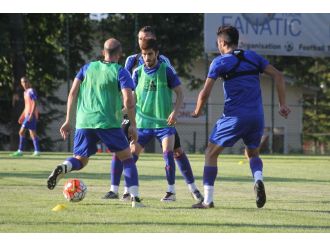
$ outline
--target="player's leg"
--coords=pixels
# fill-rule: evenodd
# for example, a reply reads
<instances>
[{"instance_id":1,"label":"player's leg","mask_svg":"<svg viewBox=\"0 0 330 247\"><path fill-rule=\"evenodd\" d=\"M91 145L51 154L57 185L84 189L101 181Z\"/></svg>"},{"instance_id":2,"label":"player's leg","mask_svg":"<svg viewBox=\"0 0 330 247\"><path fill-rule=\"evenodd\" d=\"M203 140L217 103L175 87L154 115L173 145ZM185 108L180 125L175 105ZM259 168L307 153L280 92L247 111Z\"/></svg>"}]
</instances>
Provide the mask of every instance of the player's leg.
<instances>
[{"instance_id":1,"label":"player's leg","mask_svg":"<svg viewBox=\"0 0 330 247\"><path fill-rule=\"evenodd\" d=\"M195 181L193 173L190 162L186 154L182 148L181 147L180 138L177 132L176 132L175 136L174 149L174 158L178 166L181 173L184 178L189 190L196 201L203 201L203 198L204 199L202 195L195 184Z\"/></svg>"},{"instance_id":2,"label":"player's leg","mask_svg":"<svg viewBox=\"0 0 330 247\"><path fill-rule=\"evenodd\" d=\"M77 129L75 133L74 142L74 151L73 149L74 156L68 158L61 164L56 167L52 172L48 178L47 182L47 186L50 190L54 189L58 182L65 174L70 172L79 170L86 166L88 162L90 156L96 153L97 149L96 144L99 140L98 136L95 134L95 130L87 129Z\"/></svg>"},{"instance_id":3,"label":"player's leg","mask_svg":"<svg viewBox=\"0 0 330 247\"><path fill-rule=\"evenodd\" d=\"M110 173L110 191L105 194L102 198L103 199L118 199L119 197L118 193L121 177L123 170L123 165L121 161L117 156L115 153L114 153L111 160Z\"/></svg>"},{"instance_id":4,"label":"player's leg","mask_svg":"<svg viewBox=\"0 0 330 247\"><path fill-rule=\"evenodd\" d=\"M36 130L34 129L30 129L29 131L31 139L32 139L34 147L34 151L33 156L39 156L40 154L39 138L38 137L36 133Z\"/></svg>"},{"instance_id":5,"label":"player's leg","mask_svg":"<svg viewBox=\"0 0 330 247\"><path fill-rule=\"evenodd\" d=\"M166 135L165 132L161 134L163 135L162 136L161 140L163 152L163 156L165 163L165 169L168 186L167 191L165 195L161 200L161 201L166 202L171 202L176 201L175 180L175 164L173 152L174 144L174 136L175 132L171 133L169 131Z\"/></svg>"},{"instance_id":6,"label":"player's leg","mask_svg":"<svg viewBox=\"0 0 330 247\"><path fill-rule=\"evenodd\" d=\"M107 147L114 152L115 152L116 156L120 159L123 165L124 175L125 181L132 199L132 207L143 207L144 205L140 202L139 195L138 173L136 165L130 150L128 141L125 137L123 133L122 129L111 129L107 130L98 130L98 136Z\"/></svg>"},{"instance_id":7,"label":"player's leg","mask_svg":"<svg viewBox=\"0 0 330 247\"><path fill-rule=\"evenodd\" d=\"M259 156L259 148L252 149L246 148L246 153L248 157L253 178L254 178L254 190L256 194L256 204L258 208L262 208L265 205L266 201L266 195L265 188L263 180L263 163L260 157Z\"/></svg>"},{"instance_id":8,"label":"player's leg","mask_svg":"<svg viewBox=\"0 0 330 247\"><path fill-rule=\"evenodd\" d=\"M18 157L23 155L23 152L25 144L26 139L25 136L25 130L26 130L24 126L23 128L23 124L19 131L19 141L18 150L10 155L10 156L14 157Z\"/></svg>"},{"instance_id":9,"label":"player's leg","mask_svg":"<svg viewBox=\"0 0 330 247\"><path fill-rule=\"evenodd\" d=\"M141 202L139 194L138 173L135 161L134 160L129 147L128 146L125 150L117 152L116 154L118 157L122 162L124 171L124 175L125 183L127 187L132 203L132 207L144 207L144 206Z\"/></svg>"},{"instance_id":10,"label":"player's leg","mask_svg":"<svg viewBox=\"0 0 330 247\"><path fill-rule=\"evenodd\" d=\"M130 147L130 148L134 161L137 162L139 155L142 151L145 145L153 138L153 134L148 130L142 129L138 129L138 143L131 144ZM121 201L129 201L131 200L131 196L129 192L128 187L126 184L125 179L124 181L124 189L123 194L121 198ZM128 131L128 128L124 127L125 133L129 132ZM128 124L130 123L128 122L127 122Z\"/></svg>"},{"instance_id":11,"label":"player's leg","mask_svg":"<svg viewBox=\"0 0 330 247\"><path fill-rule=\"evenodd\" d=\"M218 171L217 161L219 154L223 151L225 147L230 147L234 145L240 138L240 130L237 118L229 117L221 117L216 123L214 127L210 136L209 141L207 148L205 152L205 160L203 177L204 193L204 202L193 205L193 208L209 208L214 207L213 199L215 178L216 179Z\"/></svg>"},{"instance_id":12,"label":"player's leg","mask_svg":"<svg viewBox=\"0 0 330 247\"><path fill-rule=\"evenodd\" d=\"M207 148L205 152L205 162L203 176L204 194L204 198L203 202L193 205L193 208L213 208L214 206L213 198L214 192L214 185L217 175L218 171L217 160L219 155L224 149L224 147L218 145L213 143L209 142Z\"/></svg>"},{"instance_id":13,"label":"player's leg","mask_svg":"<svg viewBox=\"0 0 330 247\"><path fill-rule=\"evenodd\" d=\"M245 119L246 126L250 126L250 129L244 134L242 138L246 146L246 150L245 152L250 164L252 175L254 179L254 188L256 195L256 202L258 209L264 206L266 202L266 198L265 187L263 181L263 163L259 155L259 148L261 141L264 129L264 121L263 116L255 116Z\"/></svg>"},{"instance_id":14,"label":"player's leg","mask_svg":"<svg viewBox=\"0 0 330 247\"><path fill-rule=\"evenodd\" d=\"M110 168L110 191L105 194L102 198L103 199L118 199L119 197L118 193L121 177L123 170L123 165L119 158L117 157L115 153L114 153L112 157ZM128 132L130 124L130 121L126 118L128 117L124 117L121 128L122 128L127 139L129 140ZM129 201L130 201L130 195L128 192L128 188L125 184L123 197L122 199Z\"/></svg>"}]
</instances>

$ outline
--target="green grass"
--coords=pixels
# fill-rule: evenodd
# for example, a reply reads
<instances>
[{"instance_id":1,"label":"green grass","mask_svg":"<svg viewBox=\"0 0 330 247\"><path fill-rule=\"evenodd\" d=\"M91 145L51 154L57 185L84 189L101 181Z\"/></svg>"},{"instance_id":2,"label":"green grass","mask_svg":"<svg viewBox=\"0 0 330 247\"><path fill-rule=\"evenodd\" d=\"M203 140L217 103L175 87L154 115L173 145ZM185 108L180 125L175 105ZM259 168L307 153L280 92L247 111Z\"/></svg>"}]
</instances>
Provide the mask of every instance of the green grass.
<instances>
[{"instance_id":1,"label":"green grass","mask_svg":"<svg viewBox=\"0 0 330 247\"><path fill-rule=\"evenodd\" d=\"M66 153L43 153L41 157L33 158L27 154L21 158L10 158L7 152L1 152L0 157L0 232L90 232L94 233L113 232L219 232L225 233L230 232L238 233L245 232L276 232L280 233L309 232L330 232L330 161L328 157L312 156L263 156L265 181L267 196L267 203L263 209L256 209L255 198L250 170L246 160L243 165L237 164L244 156L224 155L219 158L220 165L215 186L215 209L203 210L190 209L194 202L178 169L176 182L177 190L177 202L169 204L160 203L160 200L167 188L163 163L160 154L142 154L138 164L140 179L140 193L146 208L136 209L131 208L129 204L114 200L107 200L99 199L109 190L109 170L110 156L105 154L97 155L92 157L88 166L79 172L68 174L67 178L77 177L84 180L88 188L88 192L85 199L79 203L72 203L66 202L62 194L62 187L66 179L61 180L59 184L52 192L46 188L46 180L53 168L71 154ZM202 191L203 155L189 155L198 186ZM57 212L50 210L58 204L65 204L68 209Z\"/></svg>"}]
</instances>

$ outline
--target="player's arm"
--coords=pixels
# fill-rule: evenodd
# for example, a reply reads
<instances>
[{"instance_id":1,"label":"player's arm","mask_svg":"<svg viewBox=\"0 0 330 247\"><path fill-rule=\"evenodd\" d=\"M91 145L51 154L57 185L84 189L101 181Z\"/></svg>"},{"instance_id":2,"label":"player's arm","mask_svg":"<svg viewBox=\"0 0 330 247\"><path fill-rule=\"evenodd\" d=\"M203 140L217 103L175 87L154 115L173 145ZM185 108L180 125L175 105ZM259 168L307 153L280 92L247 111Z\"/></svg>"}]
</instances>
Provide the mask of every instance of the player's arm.
<instances>
[{"instance_id":1,"label":"player's arm","mask_svg":"<svg viewBox=\"0 0 330 247\"><path fill-rule=\"evenodd\" d=\"M80 85L81 81L80 79L76 78L74 80L68 96L67 103L67 108L66 119L64 123L60 129L60 132L64 140L67 138L70 132L70 123L72 119L73 112L73 105L76 103Z\"/></svg>"},{"instance_id":2,"label":"player's arm","mask_svg":"<svg viewBox=\"0 0 330 247\"><path fill-rule=\"evenodd\" d=\"M176 95L176 100L174 106L174 108L172 112L169 117L168 116L167 123L168 125L172 125L176 123L177 117L179 113L179 111L183 103L183 99L184 99L183 93L181 85L179 85L174 88L173 89Z\"/></svg>"},{"instance_id":3,"label":"player's arm","mask_svg":"<svg viewBox=\"0 0 330 247\"><path fill-rule=\"evenodd\" d=\"M127 115L130 122L129 132L129 136L130 136L133 142L137 142L138 137L137 134L136 126L135 113L135 102L136 102L133 94L134 84L134 83L129 73L126 69L122 68L119 72L119 81L122 94L123 98L123 103L124 107L126 110Z\"/></svg>"},{"instance_id":4,"label":"player's arm","mask_svg":"<svg viewBox=\"0 0 330 247\"><path fill-rule=\"evenodd\" d=\"M137 140L136 124L135 115L135 100L131 88L122 88L123 103L124 107L126 110L127 115L130 122L130 137L132 138L133 142L136 142Z\"/></svg>"},{"instance_id":5,"label":"player's arm","mask_svg":"<svg viewBox=\"0 0 330 247\"><path fill-rule=\"evenodd\" d=\"M31 111L29 112L29 116L28 121L30 122L32 118L34 115L36 108L36 102L33 98L31 101L32 102L31 105Z\"/></svg>"},{"instance_id":6,"label":"player's arm","mask_svg":"<svg viewBox=\"0 0 330 247\"><path fill-rule=\"evenodd\" d=\"M287 118L289 114L291 111L287 105L286 106L285 82L283 74L279 71L273 66L269 64L265 67L264 72L265 73L269 75L270 75L275 82L277 90L279 102L279 108L280 106L279 113L282 117Z\"/></svg>"},{"instance_id":7,"label":"player's arm","mask_svg":"<svg viewBox=\"0 0 330 247\"><path fill-rule=\"evenodd\" d=\"M191 116L195 118L197 118L201 115L202 109L210 95L212 89L215 82L215 79L211 78L207 78L204 85L203 89L199 93L195 109L192 113Z\"/></svg>"},{"instance_id":8,"label":"player's arm","mask_svg":"<svg viewBox=\"0 0 330 247\"><path fill-rule=\"evenodd\" d=\"M25 116L25 111L23 110L18 120L18 123L21 124L23 123Z\"/></svg>"}]
</instances>

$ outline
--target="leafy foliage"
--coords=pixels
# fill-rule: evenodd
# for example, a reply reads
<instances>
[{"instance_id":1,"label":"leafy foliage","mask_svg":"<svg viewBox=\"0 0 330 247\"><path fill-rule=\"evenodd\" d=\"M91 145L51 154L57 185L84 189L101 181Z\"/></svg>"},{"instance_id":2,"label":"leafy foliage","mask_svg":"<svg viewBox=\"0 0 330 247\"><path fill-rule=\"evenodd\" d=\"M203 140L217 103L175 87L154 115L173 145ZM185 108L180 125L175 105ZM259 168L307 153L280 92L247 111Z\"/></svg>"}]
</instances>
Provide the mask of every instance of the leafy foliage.
<instances>
[{"instance_id":1,"label":"leafy foliage","mask_svg":"<svg viewBox=\"0 0 330 247\"><path fill-rule=\"evenodd\" d=\"M60 85L71 80L73 72L80 65L84 63L83 54L88 54L91 50L91 29L88 15L84 14L16 14L17 16L10 14L2 14L0 17L0 30L3 37L1 42L0 59L0 66L4 69L0 76L0 90L1 104L7 107L0 107L0 124L7 130L9 129L12 135L8 131L2 131L1 136L1 143L6 143L11 137L11 149L17 148L17 131L19 127L17 122L18 116L22 110L23 106L22 95L22 89L19 83L19 78L24 75L27 75L38 94L38 102L42 107L42 112L38 126L38 134L41 139L41 145L43 150L51 150L52 146L52 142L46 134L49 123L60 118L62 114L57 108L57 106L65 103L53 95ZM15 53L24 61L21 70L15 70L15 62L13 58ZM22 31L21 35L22 39L20 43L11 35L16 27ZM14 17L22 20L21 26L15 27L9 23ZM14 109L21 108L14 116L10 116ZM20 48L22 52L18 53L13 44ZM19 99L20 103L16 105L11 103Z\"/></svg>"},{"instance_id":2,"label":"leafy foliage","mask_svg":"<svg viewBox=\"0 0 330 247\"><path fill-rule=\"evenodd\" d=\"M311 140L315 142L328 143L330 142L330 107L329 103L330 101L330 58L295 57L269 57L269 59L279 70L284 71L285 75L289 77L294 78L296 85L307 88L307 90L312 92L312 94L306 94L303 101L304 113L304 141L309 141Z\"/></svg>"}]
</instances>

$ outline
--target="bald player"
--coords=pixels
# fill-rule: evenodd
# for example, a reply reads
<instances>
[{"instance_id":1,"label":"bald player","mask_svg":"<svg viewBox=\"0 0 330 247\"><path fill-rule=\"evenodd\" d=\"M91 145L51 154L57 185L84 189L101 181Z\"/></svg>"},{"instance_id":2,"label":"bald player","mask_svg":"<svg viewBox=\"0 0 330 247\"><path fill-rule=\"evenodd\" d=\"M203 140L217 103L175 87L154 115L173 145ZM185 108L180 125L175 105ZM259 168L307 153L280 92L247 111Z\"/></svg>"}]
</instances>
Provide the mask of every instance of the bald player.
<instances>
[{"instance_id":1,"label":"bald player","mask_svg":"<svg viewBox=\"0 0 330 247\"><path fill-rule=\"evenodd\" d=\"M123 104L127 111L128 117L131 123L129 134L133 142L137 142L137 134L135 116L135 101L132 94L132 90L134 86L130 73L118 63L122 53L122 48L120 42L114 38L110 38L104 44L104 48L103 52L104 60L100 61L91 62L83 66L75 77L67 101L67 112L66 119L60 130L63 139L65 140L70 132L70 123L73 117L72 110L74 104L77 100L76 121L76 129L74 140L73 157L69 157L61 164L55 168L48 178L47 183L48 189L53 190L58 182L66 173L79 170L86 166L90 156L95 154L97 150L96 143L102 141L121 160L124 166L124 171L125 181L128 185L132 203L132 207L144 207L139 198L138 183L138 175L136 165L131 154L128 141L121 127Z\"/></svg>"}]
</instances>

